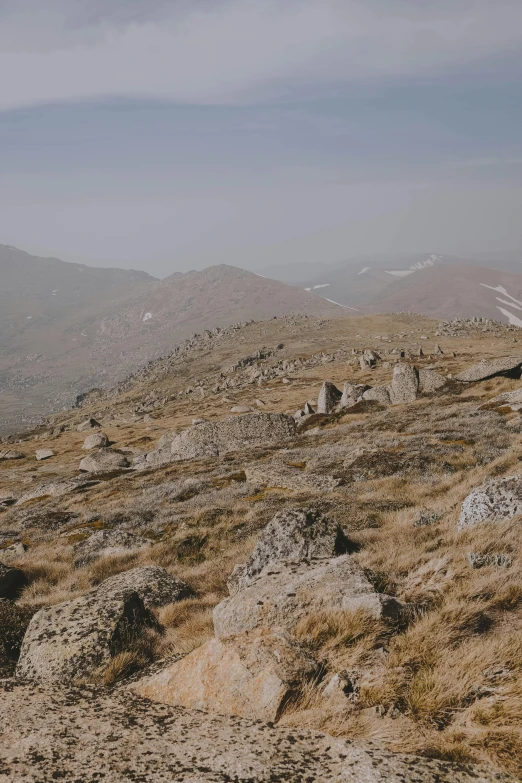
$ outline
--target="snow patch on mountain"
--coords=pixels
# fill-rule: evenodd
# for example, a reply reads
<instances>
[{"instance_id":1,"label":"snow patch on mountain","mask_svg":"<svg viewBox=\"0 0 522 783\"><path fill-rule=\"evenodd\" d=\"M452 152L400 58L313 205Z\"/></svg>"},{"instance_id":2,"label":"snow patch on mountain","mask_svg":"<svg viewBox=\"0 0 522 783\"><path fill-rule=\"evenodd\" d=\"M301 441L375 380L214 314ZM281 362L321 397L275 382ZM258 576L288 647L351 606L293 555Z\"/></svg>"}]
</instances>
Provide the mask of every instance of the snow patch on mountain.
<instances>
[{"instance_id":1,"label":"snow patch on mountain","mask_svg":"<svg viewBox=\"0 0 522 783\"><path fill-rule=\"evenodd\" d=\"M409 269L407 270L385 270L387 274L388 274L399 277L404 277L411 274L416 270L412 269Z\"/></svg>"},{"instance_id":2,"label":"snow patch on mountain","mask_svg":"<svg viewBox=\"0 0 522 783\"><path fill-rule=\"evenodd\" d=\"M313 290L322 288L330 286L330 283L325 283L327 284L321 284L313 286Z\"/></svg>"},{"instance_id":3,"label":"snow patch on mountain","mask_svg":"<svg viewBox=\"0 0 522 783\"><path fill-rule=\"evenodd\" d=\"M510 324L515 326L522 327L522 320L515 315L509 311L501 307L497 306L497 308L501 313L507 317Z\"/></svg>"},{"instance_id":4,"label":"snow patch on mountain","mask_svg":"<svg viewBox=\"0 0 522 783\"><path fill-rule=\"evenodd\" d=\"M359 275L363 274L369 271L370 271L370 267L365 267L357 274Z\"/></svg>"}]
</instances>

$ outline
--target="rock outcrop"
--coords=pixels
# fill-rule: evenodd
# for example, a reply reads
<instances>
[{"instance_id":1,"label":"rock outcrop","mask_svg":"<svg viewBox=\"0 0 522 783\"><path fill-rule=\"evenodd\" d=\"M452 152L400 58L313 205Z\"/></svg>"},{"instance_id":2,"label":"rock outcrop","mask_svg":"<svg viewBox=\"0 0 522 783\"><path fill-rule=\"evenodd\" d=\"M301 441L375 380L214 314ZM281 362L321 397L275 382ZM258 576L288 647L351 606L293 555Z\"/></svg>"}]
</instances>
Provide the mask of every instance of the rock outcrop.
<instances>
[{"instance_id":1,"label":"rock outcrop","mask_svg":"<svg viewBox=\"0 0 522 783\"><path fill-rule=\"evenodd\" d=\"M83 472L94 473L101 473L129 467L129 463L126 457L122 454L110 448L102 448L97 451L83 458L79 465L79 470Z\"/></svg>"},{"instance_id":2,"label":"rock outcrop","mask_svg":"<svg viewBox=\"0 0 522 783\"><path fill-rule=\"evenodd\" d=\"M514 411L518 411L522 410L522 388L520 388L513 391L502 393L493 398L483 405L482 408L497 407L504 407L509 408Z\"/></svg>"},{"instance_id":3,"label":"rock outcrop","mask_svg":"<svg viewBox=\"0 0 522 783\"><path fill-rule=\"evenodd\" d=\"M301 618L324 610L328 611L364 609L376 617L395 618L400 611L400 605L393 597L376 593L360 567L356 565L350 556L344 556L307 563L277 563L266 566L248 585L217 605L213 612L215 635L220 638L244 633L258 627L283 628L291 632Z\"/></svg>"},{"instance_id":4,"label":"rock outcrop","mask_svg":"<svg viewBox=\"0 0 522 783\"><path fill-rule=\"evenodd\" d=\"M325 381L322 386L319 394L317 408L317 413L326 414L332 413L342 398L342 393L332 382Z\"/></svg>"},{"instance_id":5,"label":"rock outcrop","mask_svg":"<svg viewBox=\"0 0 522 783\"><path fill-rule=\"evenodd\" d=\"M522 513L522 477L516 475L490 481L475 489L466 497L462 505L458 525L459 530L484 522L497 522L507 520Z\"/></svg>"},{"instance_id":6,"label":"rock outcrop","mask_svg":"<svg viewBox=\"0 0 522 783\"><path fill-rule=\"evenodd\" d=\"M24 587L28 584L28 580L25 574L21 569L7 566L0 562L0 599L5 599L16 600L19 596Z\"/></svg>"},{"instance_id":7,"label":"rock outcrop","mask_svg":"<svg viewBox=\"0 0 522 783\"><path fill-rule=\"evenodd\" d=\"M106 783L145 781L149 783L227 783L268 783L274 781L329 783L515 783L514 777L476 766L392 753L376 743L340 739L307 729L279 728L246 719L227 717L155 703L127 691L99 692L90 688L57 689L42 685L2 681L0 685L0 703L9 720L4 721L0 746L0 773L6 781L52 783L58 780L69 781L102 780Z\"/></svg>"},{"instance_id":8,"label":"rock outcrop","mask_svg":"<svg viewBox=\"0 0 522 783\"><path fill-rule=\"evenodd\" d=\"M455 376L455 380L463 382L475 382L488 379L497 375L509 375L513 377L520 377L520 370L522 363L522 357L504 357L496 359L486 359L468 368L464 371Z\"/></svg>"},{"instance_id":9,"label":"rock outcrop","mask_svg":"<svg viewBox=\"0 0 522 783\"><path fill-rule=\"evenodd\" d=\"M139 695L155 701L222 714L253 718L265 721L275 721L287 701L305 681L310 679L318 672L318 665L308 653L295 641L283 633L262 630L228 639L213 639L159 673L139 681L133 688Z\"/></svg>"},{"instance_id":10,"label":"rock outcrop","mask_svg":"<svg viewBox=\"0 0 522 783\"><path fill-rule=\"evenodd\" d=\"M46 449L40 449L35 452L35 457L37 461L42 461L46 460L55 456L54 450L48 448Z\"/></svg>"},{"instance_id":11,"label":"rock outcrop","mask_svg":"<svg viewBox=\"0 0 522 783\"><path fill-rule=\"evenodd\" d=\"M217 456L248 447L274 445L294 437L296 432L295 420L290 416L279 413L250 413L214 422L206 422L188 428L173 438L170 449L171 459L175 461ZM154 452L146 457L149 462L154 460Z\"/></svg>"},{"instance_id":12,"label":"rock outcrop","mask_svg":"<svg viewBox=\"0 0 522 783\"><path fill-rule=\"evenodd\" d=\"M245 474L248 481L257 484L274 487L283 487L295 491L306 491L314 493L322 493L331 491L341 484L341 480L328 475L317 473L286 465L278 465L255 464L245 467Z\"/></svg>"},{"instance_id":13,"label":"rock outcrop","mask_svg":"<svg viewBox=\"0 0 522 783\"><path fill-rule=\"evenodd\" d=\"M376 386L366 390L362 396L364 400L380 402L379 403L385 405L390 405L390 396L389 387L381 386Z\"/></svg>"},{"instance_id":14,"label":"rock outcrop","mask_svg":"<svg viewBox=\"0 0 522 783\"><path fill-rule=\"evenodd\" d=\"M194 596L194 590L184 582L171 576L167 570L159 566L150 565L138 567L121 573L107 579L97 588L100 595L123 596L136 592L147 609L163 606L172 603Z\"/></svg>"},{"instance_id":15,"label":"rock outcrop","mask_svg":"<svg viewBox=\"0 0 522 783\"><path fill-rule=\"evenodd\" d=\"M447 379L439 373L429 369L420 369L419 374L419 391L423 393L430 393L442 388L447 384Z\"/></svg>"}]
</instances>

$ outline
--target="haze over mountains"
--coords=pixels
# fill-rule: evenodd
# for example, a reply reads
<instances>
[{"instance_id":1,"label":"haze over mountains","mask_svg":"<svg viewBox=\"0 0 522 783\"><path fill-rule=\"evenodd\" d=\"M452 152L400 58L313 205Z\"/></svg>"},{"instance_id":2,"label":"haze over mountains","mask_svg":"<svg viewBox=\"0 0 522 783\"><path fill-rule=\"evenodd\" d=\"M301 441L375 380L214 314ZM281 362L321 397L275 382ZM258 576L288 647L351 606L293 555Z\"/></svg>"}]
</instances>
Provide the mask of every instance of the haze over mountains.
<instances>
[{"instance_id":1,"label":"haze over mountains","mask_svg":"<svg viewBox=\"0 0 522 783\"><path fill-rule=\"evenodd\" d=\"M35 420L74 401L76 395L96 386L110 386L151 360L171 352L174 347L193 333L250 319L264 319L279 315L297 313L330 316L347 313L345 309L308 292L234 267L223 265L185 274L178 273L159 281L142 272L95 268L32 256L9 246L0 246L0 429L6 430Z\"/></svg>"}]
</instances>

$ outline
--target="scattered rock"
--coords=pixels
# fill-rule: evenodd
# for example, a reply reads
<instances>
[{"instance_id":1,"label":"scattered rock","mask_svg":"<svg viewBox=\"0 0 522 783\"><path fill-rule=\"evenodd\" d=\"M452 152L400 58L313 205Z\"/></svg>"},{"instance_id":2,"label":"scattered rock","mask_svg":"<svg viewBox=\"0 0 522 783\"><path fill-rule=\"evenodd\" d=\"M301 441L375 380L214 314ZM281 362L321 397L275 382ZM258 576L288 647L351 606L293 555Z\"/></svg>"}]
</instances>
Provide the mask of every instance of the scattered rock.
<instances>
[{"instance_id":1,"label":"scattered rock","mask_svg":"<svg viewBox=\"0 0 522 783\"><path fill-rule=\"evenodd\" d=\"M322 386L319 395L317 409L317 413L327 414L332 413L341 399L342 394L338 388L332 383L325 381Z\"/></svg>"},{"instance_id":2,"label":"scattered rock","mask_svg":"<svg viewBox=\"0 0 522 783\"><path fill-rule=\"evenodd\" d=\"M102 425L93 418L89 418L77 426L77 432L85 432L91 429L96 428L100 428Z\"/></svg>"},{"instance_id":3,"label":"scattered rock","mask_svg":"<svg viewBox=\"0 0 522 783\"><path fill-rule=\"evenodd\" d=\"M367 391L370 387L365 384L354 384L347 381L344 385L341 399L339 405L340 408L350 407L356 404L362 397L365 391Z\"/></svg>"},{"instance_id":4,"label":"scattered rock","mask_svg":"<svg viewBox=\"0 0 522 783\"><path fill-rule=\"evenodd\" d=\"M497 375L507 375L518 378L520 377L520 370L522 363L522 357L504 357L496 359L485 359L455 376L456 380L463 382L475 382L488 379Z\"/></svg>"},{"instance_id":5,"label":"scattered rock","mask_svg":"<svg viewBox=\"0 0 522 783\"><path fill-rule=\"evenodd\" d=\"M120 453L109 448L103 448L98 451L82 459L79 466L79 470L83 472L98 473L109 472L116 469L129 467L129 463L125 456Z\"/></svg>"},{"instance_id":6,"label":"scattered rock","mask_svg":"<svg viewBox=\"0 0 522 783\"><path fill-rule=\"evenodd\" d=\"M416 401L419 384L419 377L417 369L414 366L407 364L400 363L394 366L393 378L389 389L390 397L392 404L410 403Z\"/></svg>"},{"instance_id":7,"label":"scattered rock","mask_svg":"<svg viewBox=\"0 0 522 783\"><path fill-rule=\"evenodd\" d=\"M5 449L0 451L0 461L5 461L22 459L26 456L22 452L12 449Z\"/></svg>"},{"instance_id":8,"label":"scattered rock","mask_svg":"<svg viewBox=\"0 0 522 783\"><path fill-rule=\"evenodd\" d=\"M499 522L507 520L522 513L522 477L516 475L490 481L475 489L466 497L462 505L458 525L459 530L484 522Z\"/></svg>"},{"instance_id":9,"label":"scattered rock","mask_svg":"<svg viewBox=\"0 0 522 783\"><path fill-rule=\"evenodd\" d=\"M137 593L147 609L163 606L172 603L194 596L194 592L189 585L171 576L167 570L158 566L151 565L139 567L123 572L107 579L97 588L100 595L121 596Z\"/></svg>"},{"instance_id":10,"label":"scattered rock","mask_svg":"<svg viewBox=\"0 0 522 783\"><path fill-rule=\"evenodd\" d=\"M274 487L282 487L295 491L306 491L322 493L331 491L341 484L341 480L328 475L315 473L287 465L275 465L259 463L245 467L246 479L251 483Z\"/></svg>"},{"instance_id":11,"label":"scattered rock","mask_svg":"<svg viewBox=\"0 0 522 783\"><path fill-rule=\"evenodd\" d=\"M100 558L132 552L150 545L147 540L122 530L115 530L101 530L94 533L87 539L78 543L74 547L75 557L75 567L82 567Z\"/></svg>"},{"instance_id":12,"label":"scattered rock","mask_svg":"<svg viewBox=\"0 0 522 783\"><path fill-rule=\"evenodd\" d=\"M28 580L24 572L20 569L7 566L0 562L0 599L16 600L19 596L24 587L28 584Z\"/></svg>"},{"instance_id":13,"label":"scattered rock","mask_svg":"<svg viewBox=\"0 0 522 783\"><path fill-rule=\"evenodd\" d=\"M513 391L503 393L493 398L483 405L480 408L497 407L507 407L514 411L518 411L522 410L522 387Z\"/></svg>"},{"instance_id":14,"label":"scattered rock","mask_svg":"<svg viewBox=\"0 0 522 783\"><path fill-rule=\"evenodd\" d=\"M308 416L309 415L313 415L315 412L314 408L309 404L311 403L306 402L303 409L304 414Z\"/></svg>"},{"instance_id":15,"label":"scattered rock","mask_svg":"<svg viewBox=\"0 0 522 783\"><path fill-rule=\"evenodd\" d=\"M393 597L376 593L361 568L355 564L349 555L339 557L307 563L280 563L267 565L245 588L218 604L214 610L214 627L216 636L220 638L246 632L258 627L281 627L291 631L302 617L324 610L328 611L365 609L377 617L396 618L402 606Z\"/></svg>"},{"instance_id":16,"label":"scattered rock","mask_svg":"<svg viewBox=\"0 0 522 783\"><path fill-rule=\"evenodd\" d=\"M245 573L243 581L239 588L246 587L267 565L285 561L305 562L313 559L330 558L353 551L353 547L337 522L313 509L289 509L279 511L262 531L256 546L245 566Z\"/></svg>"},{"instance_id":17,"label":"scattered rock","mask_svg":"<svg viewBox=\"0 0 522 783\"><path fill-rule=\"evenodd\" d=\"M290 639L286 634L261 630L224 640L214 638L188 655L157 674L139 681L133 688L139 695L155 701L209 712L247 717L268 722L277 720L282 708L299 686L311 678L318 670L317 664L296 641Z\"/></svg>"},{"instance_id":18,"label":"scattered rock","mask_svg":"<svg viewBox=\"0 0 522 783\"><path fill-rule=\"evenodd\" d=\"M242 414L252 412L252 408L246 405L235 405L229 410L231 411L229 412Z\"/></svg>"},{"instance_id":19,"label":"scattered rock","mask_svg":"<svg viewBox=\"0 0 522 783\"><path fill-rule=\"evenodd\" d=\"M51 449L50 448L46 449L41 449L36 451L35 456L37 461L42 461L51 458L55 456L55 452Z\"/></svg>"},{"instance_id":20,"label":"scattered rock","mask_svg":"<svg viewBox=\"0 0 522 783\"><path fill-rule=\"evenodd\" d=\"M105 433L93 433L86 438L82 447L83 450L90 450L102 448L108 446L109 440Z\"/></svg>"}]
</instances>

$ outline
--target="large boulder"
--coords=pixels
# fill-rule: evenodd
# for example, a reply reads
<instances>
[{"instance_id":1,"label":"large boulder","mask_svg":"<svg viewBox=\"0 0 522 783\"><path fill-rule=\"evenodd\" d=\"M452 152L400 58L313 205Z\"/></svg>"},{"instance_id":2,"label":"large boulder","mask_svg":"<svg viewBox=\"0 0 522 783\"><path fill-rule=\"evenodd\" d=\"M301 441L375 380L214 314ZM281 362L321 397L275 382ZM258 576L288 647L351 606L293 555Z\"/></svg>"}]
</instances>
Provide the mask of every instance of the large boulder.
<instances>
[{"instance_id":1,"label":"large boulder","mask_svg":"<svg viewBox=\"0 0 522 783\"><path fill-rule=\"evenodd\" d=\"M279 463L273 464L257 463L245 468L245 474L248 481L254 484L276 487L283 487L297 492L304 491L315 493L329 492L336 488L342 480L326 474L315 473L295 467Z\"/></svg>"},{"instance_id":2,"label":"large boulder","mask_svg":"<svg viewBox=\"0 0 522 783\"><path fill-rule=\"evenodd\" d=\"M485 359L462 372L456 375L455 380L463 382L475 382L488 379L497 375L509 375L515 377L520 377L520 370L522 363L522 357L504 357L496 359Z\"/></svg>"},{"instance_id":3,"label":"large boulder","mask_svg":"<svg viewBox=\"0 0 522 783\"><path fill-rule=\"evenodd\" d=\"M20 569L13 567L9 567L0 562L0 599L5 599L16 600L19 596L24 587L28 584L28 580L24 572Z\"/></svg>"},{"instance_id":4,"label":"large boulder","mask_svg":"<svg viewBox=\"0 0 522 783\"><path fill-rule=\"evenodd\" d=\"M122 454L109 448L102 448L97 451L83 458L79 465L79 470L83 472L94 473L102 473L129 467L129 463L126 457Z\"/></svg>"},{"instance_id":5,"label":"large boulder","mask_svg":"<svg viewBox=\"0 0 522 783\"><path fill-rule=\"evenodd\" d=\"M100 558L105 557L125 554L145 547L149 545L148 541L140 537L122 530L115 529L113 530L101 530L94 533L85 540L81 541L74 546L75 558L75 566L80 567L84 566Z\"/></svg>"},{"instance_id":6,"label":"large boulder","mask_svg":"<svg viewBox=\"0 0 522 783\"><path fill-rule=\"evenodd\" d=\"M330 558L348 553L353 547L337 522L313 509L286 509L278 512L263 530L253 551L244 568L244 577L241 583L235 582L235 589L246 587L267 565L284 561L304 562L314 559Z\"/></svg>"},{"instance_id":7,"label":"large boulder","mask_svg":"<svg viewBox=\"0 0 522 783\"><path fill-rule=\"evenodd\" d=\"M417 369L413 366L408 364L400 363L394 366L393 378L389 388L390 399L393 404L410 403L416 400L419 387L419 375Z\"/></svg>"},{"instance_id":8,"label":"large boulder","mask_svg":"<svg viewBox=\"0 0 522 783\"><path fill-rule=\"evenodd\" d=\"M480 407L485 408L495 407L493 408L504 407L509 408L514 411L518 411L522 410L522 388L518 388L513 391L501 393Z\"/></svg>"},{"instance_id":9,"label":"large boulder","mask_svg":"<svg viewBox=\"0 0 522 783\"><path fill-rule=\"evenodd\" d=\"M111 577L99 585L98 589L99 595L122 596L136 592L147 609L163 606L172 603L194 596L194 590L184 582L175 578L165 569L159 566L149 565L134 568Z\"/></svg>"},{"instance_id":10,"label":"large boulder","mask_svg":"<svg viewBox=\"0 0 522 783\"><path fill-rule=\"evenodd\" d=\"M490 481L475 489L466 497L462 505L458 525L459 530L484 522L502 522L522 513L522 476L516 475Z\"/></svg>"},{"instance_id":11,"label":"large boulder","mask_svg":"<svg viewBox=\"0 0 522 783\"><path fill-rule=\"evenodd\" d=\"M296 425L294 420L291 416L279 413L251 413L244 415L231 417L217 422L206 422L191 427L174 437L171 444L171 459L176 461L217 456L249 447L258 446L270 446L294 437L296 432Z\"/></svg>"},{"instance_id":12,"label":"large boulder","mask_svg":"<svg viewBox=\"0 0 522 783\"><path fill-rule=\"evenodd\" d=\"M325 381L321 388L318 399L317 412L323 414L329 414L334 411L334 410L342 398L342 393L332 382Z\"/></svg>"},{"instance_id":13,"label":"large boulder","mask_svg":"<svg viewBox=\"0 0 522 783\"><path fill-rule=\"evenodd\" d=\"M344 383L343 391L339 405L340 408L350 407L354 405L362 398L364 394L370 387L365 384L354 384L348 381Z\"/></svg>"},{"instance_id":14,"label":"large boulder","mask_svg":"<svg viewBox=\"0 0 522 783\"><path fill-rule=\"evenodd\" d=\"M223 640L214 638L159 673L140 680L133 688L139 695L154 701L217 713L251 718L267 722L277 720L283 706L302 683L312 678L318 671L317 663L300 645L285 634L263 630Z\"/></svg>"},{"instance_id":15,"label":"large boulder","mask_svg":"<svg viewBox=\"0 0 522 783\"><path fill-rule=\"evenodd\" d=\"M214 610L214 627L216 636L221 638L246 632L258 627L273 628L277 627L292 631L301 618L322 611L328 611L365 609L376 617L397 618L401 606L393 597L376 593L363 571L348 555L338 557L309 563L282 562L266 566L248 585L217 605Z\"/></svg>"},{"instance_id":16,"label":"large boulder","mask_svg":"<svg viewBox=\"0 0 522 783\"><path fill-rule=\"evenodd\" d=\"M89 451L95 449L99 449L108 446L109 442L108 436L104 433L95 433L88 435L83 444L82 449Z\"/></svg>"},{"instance_id":17,"label":"large boulder","mask_svg":"<svg viewBox=\"0 0 522 783\"><path fill-rule=\"evenodd\" d=\"M0 748L0 767L6 782L47 783L54 781L102 781L106 783L127 783L131 781L201 783L265 783L279 781L316 783L515 783L516 777L478 766L394 753L376 743L337 738L321 732L282 726L274 727L264 722L173 707L148 700L121 688L110 691L90 688L58 689L52 686L0 680L0 704L7 719L3 721Z\"/></svg>"},{"instance_id":18,"label":"large boulder","mask_svg":"<svg viewBox=\"0 0 522 783\"><path fill-rule=\"evenodd\" d=\"M31 619L24 638L16 671L17 677L55 683L65 683L77 680L91 679L99 669L108 665L114 656L128 648L136 638L144 632L145 628L157 627L156 622L135 591L122 597L104 594L95 589L76 599L39 610Z\"/></svg>"}]
</instances>

